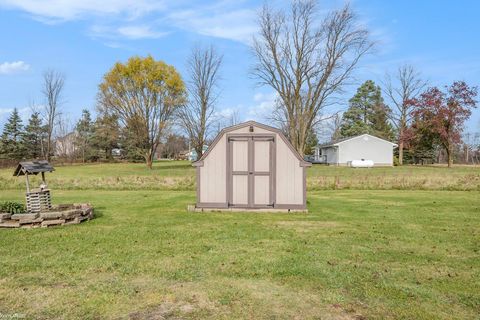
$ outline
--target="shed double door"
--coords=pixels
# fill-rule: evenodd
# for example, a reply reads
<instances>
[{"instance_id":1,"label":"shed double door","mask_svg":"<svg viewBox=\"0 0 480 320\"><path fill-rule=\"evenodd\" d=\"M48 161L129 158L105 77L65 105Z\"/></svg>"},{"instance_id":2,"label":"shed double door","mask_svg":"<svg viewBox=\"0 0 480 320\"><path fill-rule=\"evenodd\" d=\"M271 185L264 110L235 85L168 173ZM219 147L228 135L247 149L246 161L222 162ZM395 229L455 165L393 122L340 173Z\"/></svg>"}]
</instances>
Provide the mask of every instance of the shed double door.
<instances>
[{"instance_id":1,"label":"shed double door","mask_svg":"<svg viewBox=\"0 0 480 320\"><path fill-rule=\"evenodd\" d=\"M229 168L228 179L229 177L228 207L249 208L258 208L273 207L274 203L274 165L275 161L274 157L275 139L273 135L259 136L250 135L252 136L236 136L228 138Z\"/></svg>"}]
</instances>

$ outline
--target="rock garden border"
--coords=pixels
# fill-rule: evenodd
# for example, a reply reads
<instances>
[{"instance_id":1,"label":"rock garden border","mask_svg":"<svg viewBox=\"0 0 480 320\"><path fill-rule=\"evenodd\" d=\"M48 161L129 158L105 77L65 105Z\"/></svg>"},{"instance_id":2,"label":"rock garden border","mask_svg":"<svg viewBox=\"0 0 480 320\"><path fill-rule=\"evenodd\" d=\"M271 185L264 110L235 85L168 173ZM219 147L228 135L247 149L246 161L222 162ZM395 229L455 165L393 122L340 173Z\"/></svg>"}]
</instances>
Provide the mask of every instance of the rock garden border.
<instances>
[{"instance_id":1,"label":"rock garden border","mask_svg":"<svg viewBox=\"0 0 480 320\"><path fill-rule=\"evenodd\" d=\"M78 224L84 221L94 219L94 209L92 205L88 204L61 204L51 208L50 210L37 213L19 213L15 214L5 213L0 213L0 228L30 228L47 227L61 225L65 225Z\"/></svg>"}]
</instances>

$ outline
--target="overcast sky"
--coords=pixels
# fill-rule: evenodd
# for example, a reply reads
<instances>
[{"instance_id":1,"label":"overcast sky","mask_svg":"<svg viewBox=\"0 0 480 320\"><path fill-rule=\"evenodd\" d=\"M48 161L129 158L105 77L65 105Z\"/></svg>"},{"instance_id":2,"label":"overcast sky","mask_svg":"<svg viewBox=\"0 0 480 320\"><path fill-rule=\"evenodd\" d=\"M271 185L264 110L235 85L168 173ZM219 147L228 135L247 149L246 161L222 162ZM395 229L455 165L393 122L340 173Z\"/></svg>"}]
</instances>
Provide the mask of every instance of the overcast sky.
<instances>
[{"instance_id":1,"label":"overcast sky","mask_svg":"<svg viewBox=\"0 0 480 320\"><path fill-rule=\"evenodd\" d=\"M191 48L196 44L215 45L224 56L220 97L218 111L226 114L238 108L242 120L259 119L270 109L274 95L269 87L260 87L248 73L254 61L248 45L256 31L255 17L263 1L233 0L216 1L80 0L0 0L0 99L0 126L14 107L19 108L23 117L29 117L29 102L44 103L41 93L41 75L46 68L60 69L66 76L63 110L73 123L84 108L94 111L97 87L102 77L116 61L125 61L132 55L144 56L149 54L174 66L184 75L185 62ZM480 18L480 1L442 1L436 0L410 1L359 0L350 2L360 20L371 32L372 39L378 43L374 53L362 61L356 73L356 86L369 78L380 83L386 72L393 71L404 63L413 64L432 85L442 86L456 80L464 80L473 85L480 85ZM474 133L480 131L480 110L476 109L466 128ZM325 11L343 6L344 1L320 1L320 10ZM345 109L355 87L347 88L343 103L332 108ZM276 0L276 6L286 6L288 2Z\"/></svg>"}]
</instances>

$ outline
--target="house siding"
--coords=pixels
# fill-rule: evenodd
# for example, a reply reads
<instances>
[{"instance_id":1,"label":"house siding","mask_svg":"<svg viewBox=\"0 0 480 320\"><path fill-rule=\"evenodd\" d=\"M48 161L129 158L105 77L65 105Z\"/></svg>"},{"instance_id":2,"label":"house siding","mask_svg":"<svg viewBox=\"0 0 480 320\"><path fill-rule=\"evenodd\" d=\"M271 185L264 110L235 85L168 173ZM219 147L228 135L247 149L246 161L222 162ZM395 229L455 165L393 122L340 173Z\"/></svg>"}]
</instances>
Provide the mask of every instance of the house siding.
<instances>
[{"instance_id":1,"label":"house siding","mask_svg":"<svg viewBox=\"0 0 480 320\"><path fill-rule=\"evenodd\" d=\"M368 160L372 160L376 166L393 166L393 152L394 144L384 140L368 135L362 135L342 142L338 144L338 163L341 165L348 165L350 161L363 159Z\"/></svg>"}]
</instances>

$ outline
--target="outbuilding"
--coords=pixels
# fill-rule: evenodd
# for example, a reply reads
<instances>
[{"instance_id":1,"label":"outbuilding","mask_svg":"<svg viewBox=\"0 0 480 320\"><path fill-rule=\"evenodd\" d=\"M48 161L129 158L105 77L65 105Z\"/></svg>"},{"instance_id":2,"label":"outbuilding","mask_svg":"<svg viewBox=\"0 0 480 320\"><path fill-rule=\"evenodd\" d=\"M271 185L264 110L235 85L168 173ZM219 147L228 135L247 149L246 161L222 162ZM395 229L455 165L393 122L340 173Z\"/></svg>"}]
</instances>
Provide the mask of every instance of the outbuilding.
<instances>
[{"instance_id":1,"label":"outbuilding","mask_svg":"<svg viewBox=\"0 0 480 320\"><path fill-rule=\"evenodd\" d=\"M311 164L303 159L279 129L253 121L248 122L225 128L221 131L200 159L193 163L197 172L197 199L196 208L203 209L269 209L306 210L306 170Z\"/></svg>"},{"instance_id":2,"label":"outbuilding","mask_svg":"<svg viewBox=\"0 0 480 320\"><path fill-rule=\"evenodd\" d=\"M372 161L374 166L393 166L393 150L398 145L387 140L368 134L363 134L352 137L350 137L337 140L318 146L315 150L315 158L316 162L324 163L332 165L348 166L352 164L353 161Z\"/></svg>"}]
</instances>

